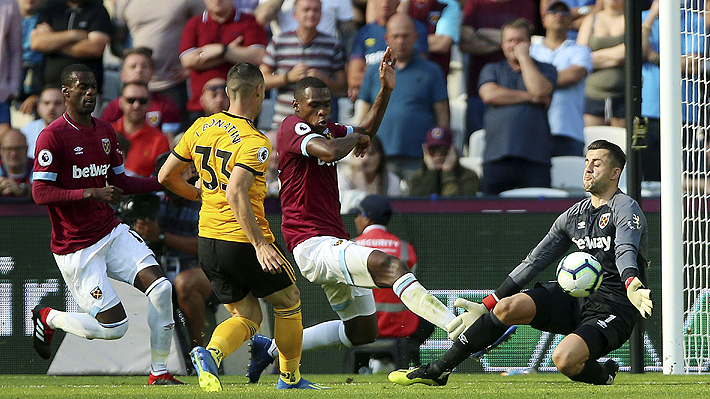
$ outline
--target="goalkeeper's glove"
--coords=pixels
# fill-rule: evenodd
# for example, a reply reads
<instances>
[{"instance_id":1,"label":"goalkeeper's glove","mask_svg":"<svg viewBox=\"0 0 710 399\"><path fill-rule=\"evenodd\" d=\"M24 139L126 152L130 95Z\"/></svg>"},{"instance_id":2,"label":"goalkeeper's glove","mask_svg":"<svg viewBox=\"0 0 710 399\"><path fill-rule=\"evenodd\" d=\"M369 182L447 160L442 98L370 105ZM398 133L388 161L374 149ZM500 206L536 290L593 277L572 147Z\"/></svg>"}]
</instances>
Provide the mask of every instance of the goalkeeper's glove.
<instances>
[{"instance_id":1,"label":"goalkeeper's glove","mask_svg":"<svg viewBox=\"0 0 710 399\"><path fill-rule=\"evenodd\" d=\"M646 318L652 314L653 302L650 296L650 289L646 289L638 277L629 277L625 283L627 291L627 296L632 304L638 309L642 317Z\"/></svg>"},{"instance_id":2,"label":"goalkeeper's glove","mask_svg":"<svg viewBox=\"0 0 710 399\"><path fill-rule=\"evenodd\" d=\"M457 307L465 309L466 311L455 318L446 325L446 329L449 333L449 338L452 340L456 340L458 336L471 326L474 322L493 308L497 302L495 295L491 294L485 298L484 297L483 303L478 303L467 300L463 298L457 298L454 304Z\"/></svg>"}]
</instances>

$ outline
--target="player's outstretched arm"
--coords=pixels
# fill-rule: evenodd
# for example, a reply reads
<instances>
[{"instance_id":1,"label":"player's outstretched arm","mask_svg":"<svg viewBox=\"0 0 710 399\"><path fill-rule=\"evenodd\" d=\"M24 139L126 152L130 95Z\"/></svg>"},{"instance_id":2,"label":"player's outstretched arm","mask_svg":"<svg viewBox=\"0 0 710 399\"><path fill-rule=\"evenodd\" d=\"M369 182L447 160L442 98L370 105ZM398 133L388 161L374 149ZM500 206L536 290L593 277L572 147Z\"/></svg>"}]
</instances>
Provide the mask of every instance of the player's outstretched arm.
<instances>
[{"instance_id":1,"label":"player's outstretched arm","mask_svg":"<svg viewBox=\"0 0 710 399\"><path fill-rule=\"evenodd\" d=\"M309 155L317 158L326 163L338 161L348 155L351 151L355 150L355 155L359 157L363 156L369 147L370 143L370 137L362 133L354 132L346 136L330 140L322 138L314 138L309 141L305 149Z\"/></svg>"},{"instance_id":2,"label":"player's outstretched arm","mask_svg":"<svg viewBox=\"0 0 710 399\"><path fill-rule=\"evenodd\" d=\"M190 184L181 176L181 172L187 167L189 166L189 163L181 160L171 153L159 171L158 176L158 182L172 192L186 199L194 201L200 201L201 197L201 190Z\"/></svg>"},{"instance_id":3,"label":"player's outstretched arm","mask_svg":"<svg viewBox=\"0 0 710 399\"><path fill-rule=\"evenodd\" d=\"M627 296L632 304L638 309L642 317L646 318L652 314L653 302L650 296L650 289L646 289L638 277L631 277L626 280Z\"/></svg>"},{"instance_id":4,"label":"player's outstretched arm","mask_svg":"<svg viewBox=\"0 0 710 399\"><path fill-rule=\"evenodd\" d=\"M355 132L367 135L371 137L376 134L386 110L392 91L395 86L395 68L397 59L392 53L391 47L387 47L379 66L379 75L381 86L380 90L375 98L371 107L364 117L361 123L361 127L354 128Z\"/></svg>"},{"instance_id":5,"label":"player's outstretched arm","mask_svg":"<svg viewBox=\"0 0 710 399\"><path fill-rule=\"evenodd\" d=\"M255 178L254 174L250 171L240 166L235 166L232 171L226 190L226 198L237 221L252 245L255 247L257 257L264 271L269 272L273 274L282 272L283 260L278 253L267 241L258 225L249 194L250 187L254 184Z\"/></svg>"}]
</instances>

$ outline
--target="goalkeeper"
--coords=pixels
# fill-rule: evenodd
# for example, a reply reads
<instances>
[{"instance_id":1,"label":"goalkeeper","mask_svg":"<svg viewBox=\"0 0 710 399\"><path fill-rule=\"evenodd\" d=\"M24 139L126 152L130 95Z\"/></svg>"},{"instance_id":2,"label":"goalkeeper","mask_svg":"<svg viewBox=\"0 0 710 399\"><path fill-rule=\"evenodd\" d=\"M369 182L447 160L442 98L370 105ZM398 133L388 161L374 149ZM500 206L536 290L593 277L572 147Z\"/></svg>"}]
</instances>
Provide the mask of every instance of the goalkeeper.
<instances>
[{"instance_id":1,"label":"goalkeeper","mask_svg":"<svg viewBox=\"0 0 710 399\"><path fill-rule=\"evenodd\" d=\"M639 278L639 268L644 267L647 242L647 226L645 218L637 202L618 189L618 184L625 162L625 155L617 145L604 140L598 140L589 144L582 184L591 197L579 201L558 217L545 237L511 273L495 292L478 304L458 297L455 304L469 311L457 317L461 326L471 325L456 338L452 347L437 361L414 369L393 371L389 376L390 381L403 385L418 383L430 385L445 385L450 372L473 353L484 350L512 325L527 324L539 330L566 335L553 352L552 359L558 370L572 380L599 385L612 384L619 366L611 359L600 365L597 359L620 347L629 337L640 316L647 317L651 315L653 304L650 298L650 290L645 288ZM592 254L602 264L603 280L598 290L586 298L574 298L565 293L556 282L538 283L531 290L521 291L539 273L564 255L574 243L574 249Z\"/></svg>"}]
</instances>

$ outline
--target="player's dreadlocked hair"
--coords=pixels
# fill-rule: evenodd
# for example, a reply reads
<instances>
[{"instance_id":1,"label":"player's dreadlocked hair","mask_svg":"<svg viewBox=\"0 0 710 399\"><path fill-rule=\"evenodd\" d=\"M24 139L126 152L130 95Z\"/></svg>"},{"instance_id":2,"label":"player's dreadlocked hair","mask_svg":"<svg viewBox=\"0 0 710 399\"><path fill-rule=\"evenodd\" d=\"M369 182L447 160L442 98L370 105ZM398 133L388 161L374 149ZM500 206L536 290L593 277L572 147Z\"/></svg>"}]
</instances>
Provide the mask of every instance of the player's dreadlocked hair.
<instances>
[{"instance_id":1,"label":"player's dreadlocked hair","mask_svg":"<svg viewBox=\"0 0 710 399\"><path fill-rule=\"evenodd\" d=\"M314 77L305 77L300 80L295 84L294 89L294 98L297 100L303 97L304 93L307 88L322 89L329 89L325 82L318 78Z\"/></svg>"},{"instance_id":2,"label":"player's dreadlocked hair","mask_svg":"<svg viewBox=\"0 0 710 399\"><path fill-rule=\"evenodd\" d=\"M613 166L618 167L623 171L626 161L626 157L622 149L618 145L603 139L598 139L589 144L588 150L594 150L603 149L609 151L611 158Z\"/></svg>"},{"instance_id":3,"label":"player's dreadlocked hair","mask_svg":"<svg viewBox=\"0 0 710 399\"><path fill-rule=\"evenodd\" d=\"M72 64L63 69L60 77L62 86L66 86L67 87L71 86L73 81L77 80L75 73L82 72L88 72L93 74L93 71L87 66L83 64Z\"/></svg>"},{"instance_id":4,"label":"player's dreadlocked hair","mask_svg":"<svg viewBox=\"0 0 710 399\"><path fill-rule=\"evenodd\" d=\"M240 97L260 84L264 83L263 75L257 66L247 62L241 62L231 67L227 76L227 89L233 99L233 95L240 96Z\"/></svg>"}]
</instances>

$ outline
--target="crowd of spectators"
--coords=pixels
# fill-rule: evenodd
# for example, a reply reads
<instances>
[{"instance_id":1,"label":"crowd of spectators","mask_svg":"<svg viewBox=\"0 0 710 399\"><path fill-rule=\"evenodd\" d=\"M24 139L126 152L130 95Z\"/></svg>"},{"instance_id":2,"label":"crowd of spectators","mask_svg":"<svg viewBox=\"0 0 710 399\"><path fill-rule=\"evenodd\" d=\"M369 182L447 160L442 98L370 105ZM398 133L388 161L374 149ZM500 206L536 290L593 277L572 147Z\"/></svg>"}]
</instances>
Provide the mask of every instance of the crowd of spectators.
<instances>
[{"instance_id":1,"label":"crowd of spectators","mask_svg":"<svg viewBox=\"0 0 710 399\"><path fill-rule=\"evenodd\" d=\"M549 187L551 158L557 156L584 156L584 126L601 125L624 126L624 0L172 0L158 7L148 0L0 0L0 122L5 133L10 125L25 134L28 160L34 158L34 143L41 130L65 112L58 74L67 64L82 63L94 70L102 94L96 115L112 124L126 146L126 169L133 174L145 177L154 173L154 162L196 118L226 109L225 76L230 66L245 60L261 67L271 97L257 123L268 136L292 112L293 84L304 76L315 76L327 83L333 96L331 120L356 124L369 108L379 88L376 65L388 45L397 57L396 72L397 84L375 142L365 159L348 158L342 163L340 183L344 202L355 201L370 193L391 196L449 196L496 195L505 190L522 187ZM643 165L645 180L659 180L658 41L657 3L643 0L644 17L644 116L649 117L649 149ZM705 54L705 22L700 12L684 12L683 23L693 29L682 42L684 61ZM468 154L468 135L483 128L486 145L478 175L458 159ZM464 120L453 120L450 104L462 89L466 94ZM279 195L276 169L269 171L270 197ZM428 146L432 132L438 132L450 146ZM685 108L684 119L689 126L705 123L692 115ZM684 72L688 76L698 70L690 60ZM504 28L514 21L513 35L505 36ZM704 2L698 1L697 10L704 10Z\"/></svg>"}]
</instances>

